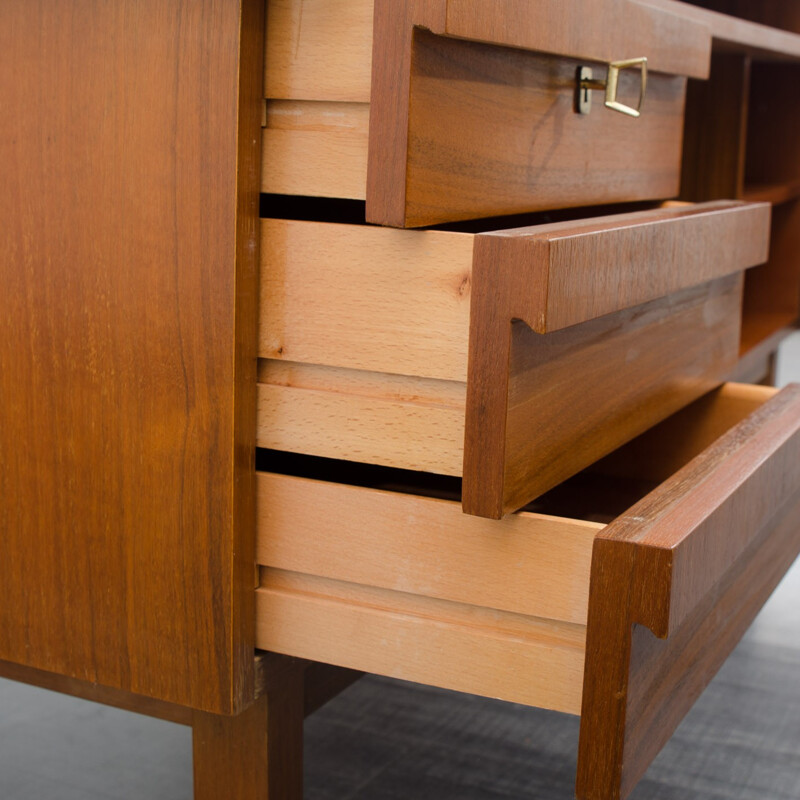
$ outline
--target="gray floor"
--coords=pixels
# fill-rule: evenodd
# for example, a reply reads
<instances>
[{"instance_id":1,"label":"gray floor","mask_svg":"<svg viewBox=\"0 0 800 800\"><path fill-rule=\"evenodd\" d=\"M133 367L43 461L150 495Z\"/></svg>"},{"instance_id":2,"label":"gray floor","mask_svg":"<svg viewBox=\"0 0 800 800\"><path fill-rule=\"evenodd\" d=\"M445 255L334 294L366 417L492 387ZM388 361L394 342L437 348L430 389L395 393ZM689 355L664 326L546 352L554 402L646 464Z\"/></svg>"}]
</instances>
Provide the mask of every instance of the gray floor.
<instances>
[{"instance_id":1,"label":"gray floor","mask_svg":"<svg viewBox=\"0 0 800 800\"><path fill-rule=\"evenodd\" d=\"M362 680L306 722L306 797L312 800L566 800L572 797L578 729L576 718L372 677ZM800 561L782 583L738 647L656 761L633 795L634 800L799 800L800 787ZM0 800L178 800L191 798L191 746L189 729L6 681L0 680ZM778 368L778 381L800 380L800 337L798 333L784 346Z\"/></svg>"}]
</instances>

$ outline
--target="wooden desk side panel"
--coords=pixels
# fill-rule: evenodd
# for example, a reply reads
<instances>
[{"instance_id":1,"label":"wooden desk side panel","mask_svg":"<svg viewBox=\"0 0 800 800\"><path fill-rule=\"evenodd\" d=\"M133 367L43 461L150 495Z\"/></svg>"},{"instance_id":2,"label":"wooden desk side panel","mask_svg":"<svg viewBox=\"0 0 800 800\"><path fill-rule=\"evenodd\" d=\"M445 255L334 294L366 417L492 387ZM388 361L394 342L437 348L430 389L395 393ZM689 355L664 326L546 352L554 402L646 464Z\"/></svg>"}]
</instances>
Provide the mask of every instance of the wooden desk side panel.
<instances>
[{"instance_id":1,"label":"wooden desk side panel","mask_svg":"<svg viewBox=\"0 0 800 800\"><path fill-rule=\"evenodd\" d=\"M253 486L259 119L263 48L263 7L257 0L151 0L11 1L0 4L0 106L5 111L0 146L0 251L0 595L0 659L207 711L230 714L253 700L252 564Z\"/></svg>"}]
</instances>

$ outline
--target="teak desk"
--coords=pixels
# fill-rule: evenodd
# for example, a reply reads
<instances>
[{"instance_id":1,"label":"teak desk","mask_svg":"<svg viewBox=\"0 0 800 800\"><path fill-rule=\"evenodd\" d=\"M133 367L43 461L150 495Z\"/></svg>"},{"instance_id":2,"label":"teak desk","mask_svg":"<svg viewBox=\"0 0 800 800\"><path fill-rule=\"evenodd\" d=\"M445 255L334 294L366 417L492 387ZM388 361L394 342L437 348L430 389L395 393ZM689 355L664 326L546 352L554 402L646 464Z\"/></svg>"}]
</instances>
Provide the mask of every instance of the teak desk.
<instances>
[{"instance_id":1,"label":"teak desk","mask_svg":"<svg viewBox=\"0 0 800 800\"><path fill-rule=\"evenodd\" d=\"M5 1L0 7L0 213L0 675L193 726L196 798L300 798L303 716L368 670L556 708L583 716L577 796L606 800L626 796L800 551L800 395L723 381L760 382L800 301L799 12L779 2L647 0L267 0ZM640 120L605 109L598 87L610 61L648 56L649 84ZM649 487L599 521L575 506L570 481L625 480L633 473ZM619 96L639 86L631 64L623 65Z\"/></svg>"}]
</instances>

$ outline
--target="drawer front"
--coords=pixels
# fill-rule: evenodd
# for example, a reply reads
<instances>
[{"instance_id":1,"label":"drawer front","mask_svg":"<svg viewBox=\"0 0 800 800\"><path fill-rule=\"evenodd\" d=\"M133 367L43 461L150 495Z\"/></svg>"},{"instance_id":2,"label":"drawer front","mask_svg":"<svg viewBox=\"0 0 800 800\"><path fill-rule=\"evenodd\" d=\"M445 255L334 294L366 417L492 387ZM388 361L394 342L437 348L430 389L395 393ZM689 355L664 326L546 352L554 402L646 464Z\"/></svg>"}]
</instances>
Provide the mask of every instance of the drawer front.
<instances>
[{"instance_id":1,"label":"drawer front","mask_svg":"<svg viewBox=\"0 0 800 800\"><path fill-rule=\"evenodd\" d=\"M601 472L585 474L537 506L543 513L522 512L500 522L465 516L456 501L420 496L399 485L392 492L277 474L259 473L258 563L262 565L257 600L257 645L262 648L360 670L582 714L578 796L603 800L625 797L736 642L800 549L800 387L775 392L729 383L616 456L614 480ZM637 462L649 448L653 461L680 467L663 484L643 489ZM574 509L587 505L592 497L601 505L585 509L604 517L615 509L619 516L608 524L558 516L557 503ZM644 498L627 510L623 498L629 494ZM727 428L704 450L701 445Z\"/></svg>"},{"instance_id":2,"label":"drawer front","mask_svg":"<svg viewBox=\"0 0 800 800\"><path fill-rule=\"evenodd\" d=\"M770 209L765 205L714 203L474 235L440 231L397 231L365 227L272 220L264 222L261 304L259 446L465 477L464 510L496 518L517 508L712 388L734 367L738 355L741 270L765 259Z\"/></svg>"},{"instance_id":3,"label":"drawer front","mask_svg":"<svg viewBox=\"0 0 800 800\"><path fill-rule=\"evenodd\" d=\"M264 192L366 199L368 220L382 224L409 227L543 209L671 197L678 195L686 77L707 75L711 40L704 26L626 0L604 3L603 13L583 0L559 3L558 16L579 20L561 30L547 24L551 4L458 2L434 0L414 3L355 0L345 9L331 3L272 0L268 20ZM636 120L602 108L603 93L594 92L594 110L588 115L576 113L576 74L580 65L592 66L596 79L606 74L606 61L647 55L651 66L644 114ZM628 71L621 72L620 100L636 105L640 78Z\"/></svg>"},{"instance_id":4,"label":"drawer front","mask_svg":"<svg viewBox=\"0 0 800 800\"><path fill-rule=\"evenodd\" d=\"M594 544L587 638L587 663L593 666L585 672L577 792L580 799L626 797L724 661L800 551L800 386L794 385L775 396L603 531ZM704 403L698 411L714 425L713 404Z\"/></svg>"},{"instance_id":5,"label":"drawer front","mask_svg":"<svg viewBox=\"0 0 800 800\"><path fill-rule=\"evenodd\" d=\"M646 104L639 120L604 109L599 94L589 115L576 113L576 77L581 61L451 39L419 31L413 37L407 151L399 156L393 149L395 139L379 135L376 102L373 98L367 185L367 218L373 223L409 227L546 209L673 197L679 194L686 78L653 74L648 79ZM638 79L631 73L622 73L623 92L635 105ZM390 160L403 155L404 183L398 183ZM591 62L594 72L601 75L604 66Z\"/></svg>"}]
</instances>

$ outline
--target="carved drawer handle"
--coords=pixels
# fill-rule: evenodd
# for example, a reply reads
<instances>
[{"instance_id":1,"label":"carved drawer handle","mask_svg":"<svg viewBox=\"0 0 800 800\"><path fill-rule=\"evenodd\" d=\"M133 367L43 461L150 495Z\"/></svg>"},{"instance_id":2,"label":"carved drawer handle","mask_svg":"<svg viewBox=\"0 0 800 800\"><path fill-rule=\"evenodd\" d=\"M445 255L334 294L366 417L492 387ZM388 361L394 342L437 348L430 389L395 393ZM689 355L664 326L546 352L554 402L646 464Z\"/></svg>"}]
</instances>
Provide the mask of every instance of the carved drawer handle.
<instances>
[{"instance_id":1,"label":"carved drawer handle","mask_svg":"<svg viewBox=\"0 0 800 800\"><path fill-rule=\"evenodd\" d=\"M584 66L579 67L578 74L578 84L577 111L582 114L588 114L591 110L591 90L601 90L605 92L605 98L604 105L608 108L623 114L636 118L640 116L646 93L647 79L647 57L642 57L624 60L609 63L606 80L594 80L592 68ZM635 109L617 101L619 75L622 69L639 68L641 73L640 93L638 105Z\"/></svg>"}]
</instances>

